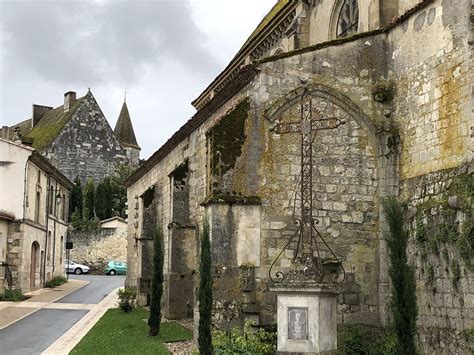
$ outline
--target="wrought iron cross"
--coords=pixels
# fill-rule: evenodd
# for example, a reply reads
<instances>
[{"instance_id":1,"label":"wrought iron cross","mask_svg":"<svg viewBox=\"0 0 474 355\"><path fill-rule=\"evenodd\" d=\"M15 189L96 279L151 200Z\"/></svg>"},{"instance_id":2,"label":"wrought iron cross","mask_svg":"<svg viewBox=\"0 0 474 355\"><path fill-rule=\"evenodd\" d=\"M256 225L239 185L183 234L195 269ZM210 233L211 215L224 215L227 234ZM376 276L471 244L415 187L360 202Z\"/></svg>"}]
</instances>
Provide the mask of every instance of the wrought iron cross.
<instances>
[{"instance_id":1,"label":"wrought iron cross","mask_svg":"<svg viewBox=\"0 0 474 355\"><path fill-rule=\"evenodd\" d=\"M340 264L339 260L335 255L315 226L318 222L312 216L313 206L313 132L324 130L334 129L345 123L337 117L330 117L324 118L318 109L313 112L312 103L312 97L305 92L302 97L301 104L301 117L300 121L287 123L278 123L272 130L279 134L296 133L301 133L301 184L300 188L301 200L301 216L295 219L295 223L300 226L298 230L275 259L270 268L269 273L270 278L275 282L282 282L286 277L282 270L276 273L276 279L272 277L271 272L275 263L281 255L288 247L293 240L298 235L297 246L294 252L293 261L303 266L304 272L307 277L313 281L321 281L323 277L323 266L317 239L318 236L335 259ZM297 276L294 272L292 276ZM314 113L316 117L312 117Z\"/></svg>"}]
</instances>

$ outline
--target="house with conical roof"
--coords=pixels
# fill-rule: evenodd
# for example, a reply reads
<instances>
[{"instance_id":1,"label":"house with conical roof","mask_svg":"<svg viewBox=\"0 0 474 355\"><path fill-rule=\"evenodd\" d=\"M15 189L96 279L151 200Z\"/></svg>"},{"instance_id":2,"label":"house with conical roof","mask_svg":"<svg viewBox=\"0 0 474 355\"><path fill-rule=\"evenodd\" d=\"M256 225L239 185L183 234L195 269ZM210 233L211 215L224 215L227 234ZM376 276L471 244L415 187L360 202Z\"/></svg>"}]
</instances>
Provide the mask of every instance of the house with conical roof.
<instances>
[{"instance_id":1,"label":"house with conical roof","mask_svg":"<svg viewBox=\"0 0 474 355\"><path fill-rule=\"evenodd\" d=\"M31 118L11 127L2 127L0 136L27 144L42 154L58 169L72 181L78 176L83 182L90 176L97 183L105 177L113 174L118 165L123 164L138 165L140 148L137 143L128 109L124 102L114 133L90 89L83 97L77 98L76 92L70 91L64 94L64 104L56 108L33 104Z\"/></svg>"}]
</instances>

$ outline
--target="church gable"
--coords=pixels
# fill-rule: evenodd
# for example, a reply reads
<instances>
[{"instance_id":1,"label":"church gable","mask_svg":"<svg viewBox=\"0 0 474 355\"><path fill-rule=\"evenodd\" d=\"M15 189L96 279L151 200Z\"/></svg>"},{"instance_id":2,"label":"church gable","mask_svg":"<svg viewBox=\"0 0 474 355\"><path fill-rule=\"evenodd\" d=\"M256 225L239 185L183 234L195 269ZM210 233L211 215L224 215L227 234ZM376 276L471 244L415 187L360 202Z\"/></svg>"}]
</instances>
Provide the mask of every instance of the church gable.
<instances>
[{"instance_id":1,"label":"church gable","mask_svg":"<svg viewBox=\"0 0 474 355\"><path fill-rule=\"evenodd\" d=\"M72 114L68 122L54 140L50 146L44 153L49 158L72 180L77 176L84 180L91 176L96 182L100 180L104 177L112 174L117 164L125 163L125 152L116 138L111 128L91 92L89 91L79 104Z\"/></svg>"}]
</instances>

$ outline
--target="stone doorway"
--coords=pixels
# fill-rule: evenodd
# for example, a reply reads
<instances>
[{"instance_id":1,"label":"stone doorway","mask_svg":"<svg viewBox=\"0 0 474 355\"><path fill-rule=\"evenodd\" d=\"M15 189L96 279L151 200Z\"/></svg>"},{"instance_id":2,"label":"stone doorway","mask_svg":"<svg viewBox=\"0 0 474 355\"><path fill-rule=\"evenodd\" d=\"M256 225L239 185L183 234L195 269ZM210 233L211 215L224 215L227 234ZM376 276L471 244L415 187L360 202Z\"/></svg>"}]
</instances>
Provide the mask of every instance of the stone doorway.
<instances>
[{"instance_id":1,"label":"stone doorway","mask_svg":"<svg viewBox=\"0 0 474 355\"><path fill-rule=\"evenodd\" d=\"M37 271L38 263L38 257L40 246L39 248L39 243L35 241L35 242L32 243L31 249L31 253L30 262L31 260L30 269L30 290L34 290L35 288Z\"/></svg>"}]
</instances>

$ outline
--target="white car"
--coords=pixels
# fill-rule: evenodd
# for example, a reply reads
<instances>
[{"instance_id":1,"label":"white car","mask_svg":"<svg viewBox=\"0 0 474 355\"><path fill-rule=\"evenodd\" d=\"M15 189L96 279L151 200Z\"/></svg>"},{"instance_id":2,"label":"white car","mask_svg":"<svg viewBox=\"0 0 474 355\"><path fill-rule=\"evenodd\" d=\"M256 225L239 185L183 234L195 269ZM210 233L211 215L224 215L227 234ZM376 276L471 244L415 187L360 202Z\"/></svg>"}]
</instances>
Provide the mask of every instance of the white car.
<instances>
[{"instance_id":1,"label":"white car","mask_svg":"<svg viewBox=\"0 0 474 355\"><path fill-rule=\"evenodd\" d=\"M77 275L79 275L85 273L89 273L90 269L89 267L81 264L76 263L73 261L66 260L65 263L65 268L67 273L73 273Z\"/></svg>"}]
</instances>

